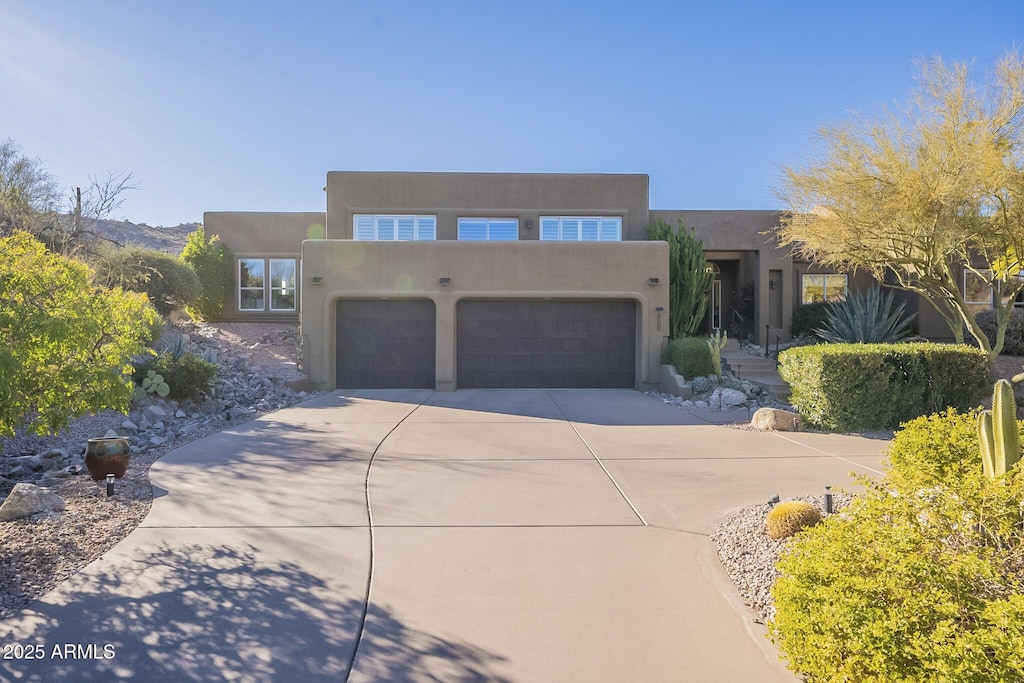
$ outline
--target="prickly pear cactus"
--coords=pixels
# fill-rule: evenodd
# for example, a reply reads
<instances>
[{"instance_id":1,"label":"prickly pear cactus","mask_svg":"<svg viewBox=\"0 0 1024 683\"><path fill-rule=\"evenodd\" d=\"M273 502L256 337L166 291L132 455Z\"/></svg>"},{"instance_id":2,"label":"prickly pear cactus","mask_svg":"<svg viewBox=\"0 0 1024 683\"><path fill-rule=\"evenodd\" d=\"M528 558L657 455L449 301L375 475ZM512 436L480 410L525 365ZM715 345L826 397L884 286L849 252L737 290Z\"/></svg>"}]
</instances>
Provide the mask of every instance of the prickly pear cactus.
<instances>
[{"instance_id":1,"label":"prickly pear cactus","mask_svg":"<svg viewBox=\"0 0 1024 683\"><path fill-rule=\"evenodd\" d=\"M168 396L170 390L169 386L164 380L163 376L157 373L153 370L149 370L146 377L142 381L141 388L148 393L156 393L159 397L164 397Z\"/></svg>"}]
</instances>

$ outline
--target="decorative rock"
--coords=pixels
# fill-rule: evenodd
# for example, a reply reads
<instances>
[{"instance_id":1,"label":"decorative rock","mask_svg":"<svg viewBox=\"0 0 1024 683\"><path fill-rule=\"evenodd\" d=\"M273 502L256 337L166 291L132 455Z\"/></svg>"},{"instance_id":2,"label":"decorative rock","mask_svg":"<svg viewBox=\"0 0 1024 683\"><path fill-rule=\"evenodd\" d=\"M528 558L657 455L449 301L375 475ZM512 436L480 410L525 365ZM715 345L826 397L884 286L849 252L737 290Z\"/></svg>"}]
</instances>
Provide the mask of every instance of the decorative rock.
<instances>
[{"instance_id":1,"label":"decorative rock","mask_svg":"<svg viewBox=\"0 0 1024 683\"><path fill-rule=\"evenodd\" d=\"M64 501L57 495L40 487L27 483L19 483L14 486L7 498L0 507L0 521L10 521L43 512L61 511L65 509Z\"/></svg>"},{"instance_id":2,"label":"decorative rock","mask_svg":"<svg viewBox=\"0 0 1024 683\"><path fill-rule=\"evenodd\" d=\"M157 446L162 445L168 441L168 439L163 437L157 436L152 436L149 440L150 443Z\"/></svg>"},{"instance_id":3,"label":"decorative rock","mask_svg":"<svg viewBox=\"0 0 1024 683\"><path fill-rule=\"evenodd\" d=\"M735 389L725 388L717 388L713 392L709 401L711 405L720 405L724 409L729 409L734 408L746 402L748 398L744 392Z\"/></svg>"},{"instance_id":4,"label":"decorative rock","mask_svg":"<svg viewBox=\"0 0 1024 683\"><path fill-rule=\"evenodd\" d=\"M121 425L123 429L130 431L138 431L139 429L138 425L131 420L127 418Z\"/></svg>"},{"instance_id":5,"label":"decorative rock","mask_svg":"<svg viewBox=\"0 0 1024 683\"><path fill-rule=\"evenodd\" d=\"M116 431L112 429L108 429L103 436L103 438L116 438L119 436Z\"/></svg>"},{"instance_id":6,"label":"decorative rock","mask_svg":"<svg viewBox=\"0 0 1024 683\"><path fill-rule=\"evenodd\" d=\"M156 431L161 431L165 429L165 423L161 420L162 421L158 421L152 425L152 429Z\"/></svg>"},{"instance_id":7,"label":"decorative rock","mask_svg":"<svg viewBox=\"0 0 1024 683\"><path fill-rule=\"evenodd\" d=\"M765 430L788 431L801 431L804 426L802 417L797 413L779 409L767 407L757 409L751 420L751 425L756 428Z\"/></svg>"},{"instance_id":8,"label":"decorative rock","mask_svg":"<svg viewBox=\"0 0 1024 683\"><path fill-rule=\"evenodd\" d=\"M69 458L68 450L61 448L54 448L39 454L39 457L46 459L63 460L68 460Z\"/></svg>"},{"instance_id":9,"label":"decorative rock","mask_svg":"<svg viewBox=\"0 0 1024 683\"><path fill-rule=\"evenodd\" d=\"M175 417L178 418L184 418L187 416L186 415L185 411L179 409L175 411Z\"/></svg>"},{"instance_id":10,"label":"decorative rock","mask_svg":"<svg viewBox=\"0 0 1024 683\"><path fill-rule=\"evenodd\" d=\"M154 415L160 416L162 417L168 414L167 410L157 405L151 405L146 407L146 411Z\"/></svg>"}]
</instances>

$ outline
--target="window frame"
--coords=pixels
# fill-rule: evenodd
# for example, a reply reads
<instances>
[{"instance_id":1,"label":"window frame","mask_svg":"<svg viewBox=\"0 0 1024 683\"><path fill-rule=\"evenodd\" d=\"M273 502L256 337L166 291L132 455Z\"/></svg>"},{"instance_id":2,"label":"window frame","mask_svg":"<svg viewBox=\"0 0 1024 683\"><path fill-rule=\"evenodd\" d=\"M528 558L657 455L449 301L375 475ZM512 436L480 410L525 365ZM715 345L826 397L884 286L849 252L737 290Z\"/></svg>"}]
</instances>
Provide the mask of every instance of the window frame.
<instances>
[{"instance_id":1,"label":"window frame","mask_svg":"<svg viewBox=\"0 0 1024 683\"><path fill-rule=\"evenodd\" d=\"M543 241L613 242L622 242L622 216L602 215L598 216L588 215L544 215L539 218L540 231L539 239ZM594 240L585 238L585 223L596 221L596 231ZM546 222L549 226L552 221L556 222L557 237L545 236L546 228ZM614 238L605 237L606 222L614 222ZM573 226L574 238L565 238L566 226Z\"/></svg>"},{"instance_id":2,"label":"window frame","mask_svg":"<svg viewBox=\"0 0 1024 683\"><path fill-rule=\"evenodd\" d=\"M358 241L436 241L437 227L437 214L353 214L352 227L353 225L352 239ZM372 238L361 236L360 219L372 219ZM381 223L386 221L393 221L392 236L381 238ZM413 221L413 237L403 237L401 222L411 220Z\"/></svg>"},{"instance_id":3,"label":"window frame","mask_svg":"<svg viewBox=\"0 0 1024 683\"><path fill-rule=\"evenodd\" d=\"M969 276L978 277L973 271L965 268L962 275L962 292L964 299L964 303L970 305L986 305L990 307L993 305L995 295L994 288L986 283L988 287L988 299L979 301L968 299L968 289L967 282ZM985 271L991 273L990 269Z\"/></svg>"},{"instance_id":4,"label":"window frame","mask_svg":"<svg viewBox=\"0 0 1024 683\"><path fill-rule=\"evenodd\" d=\"M299 279L300 259L296 256L237 256L236 300L238 313L292 313L298 311L299 303ZM281 308L273 306L274 289L272 279L272 271L274 262L291 262L293 270L292 286L285 289L291 292L293 299L293 306L289 308ZM261 287L242 286L242 266L244 262L262 262L263 274L263 283ZM243 308L242 304L244 291L259 292L260 296L261 308Z\"/></svg>"},{"instance_id":5,"label":"window frame","mask_svg":"<svg viewBox=\"0 0 1024 683\"><path fill-rule=\"evenodd\" d=\"M829 303L836 301L844 300L849 294L849 275L842 273L809 273L801 273L801 305L813 303ZM822 299L819 301L809 301L806 293L807 287L807 279L810 277L816 277L821 278L821 285ZM843 299L830 299L828 280L830 277L835 278L842 277L844 281L843 289L845 293Z\"/></svg>"},{"instance_id":6,"label":"window frame","mask_svg":"<svg viewBox=\"0 0 1024 683\"><path fill-rule=\"evenodd\" d=\"M460 241L500 241L504 242L519 241L519 230L520 226L518 217L474 217L469 216L457 218L457 239ZM463 237L462 232L463 221L484 222L485 236L481 239L467 237ZM491 226L492 222L507 223L514 223L514 237L510 238L496 238L492 237Z\"/></svg>"}]
</instances>

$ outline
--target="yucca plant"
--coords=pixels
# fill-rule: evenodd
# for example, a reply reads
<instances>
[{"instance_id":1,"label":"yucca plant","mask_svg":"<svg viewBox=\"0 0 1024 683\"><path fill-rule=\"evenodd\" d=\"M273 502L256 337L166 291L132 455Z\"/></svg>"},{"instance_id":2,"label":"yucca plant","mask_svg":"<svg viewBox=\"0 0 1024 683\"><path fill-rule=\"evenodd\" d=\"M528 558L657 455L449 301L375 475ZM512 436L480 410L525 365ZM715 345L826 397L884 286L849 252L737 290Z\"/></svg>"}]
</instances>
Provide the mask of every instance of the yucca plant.
<instances>
[{"instance_id":1,"label":"yucca plant","mask_svg":"<svg viewBox=\"0 0 1024 683\"><path fill-rule=\"evenodd\" d=\"M911 334L910 323L916 317L916 313L906 317L902 316L905 306L903 302L893 310L893 296L892 292L883 295L878 285L872 285L866 292L857 291L843 301L831 303L828 307L824 327L814 330L817 335L827 341L837 343L888 343L897 342Z\"/></svg>"}]
</instances>

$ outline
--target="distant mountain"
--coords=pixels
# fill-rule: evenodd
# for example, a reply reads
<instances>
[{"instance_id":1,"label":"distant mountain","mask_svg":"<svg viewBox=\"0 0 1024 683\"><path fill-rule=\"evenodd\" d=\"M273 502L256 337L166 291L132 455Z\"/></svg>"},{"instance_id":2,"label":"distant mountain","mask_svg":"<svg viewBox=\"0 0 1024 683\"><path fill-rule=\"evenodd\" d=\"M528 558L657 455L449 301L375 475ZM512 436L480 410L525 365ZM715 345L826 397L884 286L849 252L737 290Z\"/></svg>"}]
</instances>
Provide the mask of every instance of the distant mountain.
<instances>
[{"instance_id":1,"label":"distant mountain","mask_svg":"<svg viewBox=\"0 0 1024 683\"><path fill-rule=\"evenodd\" d=\"M96 220L91 223L89 230L125 246L132 244L169 253L176 256L180 254L186 242L187 236L198 227L200 223L187 223L170 227L156 226L150 226L144 223L133 223L128 221Z\"/></svg>"}]
</instances>

